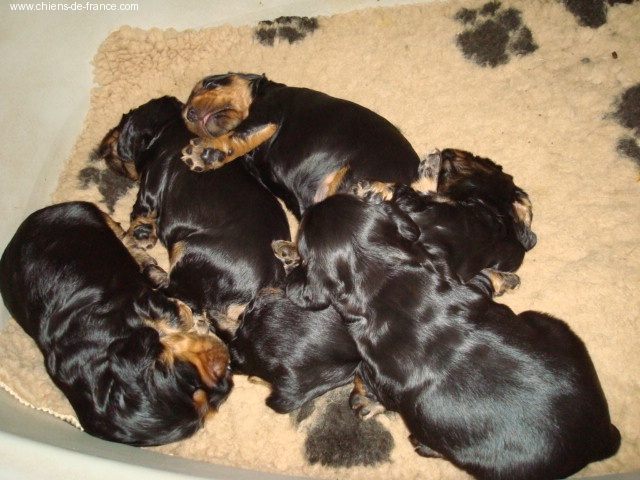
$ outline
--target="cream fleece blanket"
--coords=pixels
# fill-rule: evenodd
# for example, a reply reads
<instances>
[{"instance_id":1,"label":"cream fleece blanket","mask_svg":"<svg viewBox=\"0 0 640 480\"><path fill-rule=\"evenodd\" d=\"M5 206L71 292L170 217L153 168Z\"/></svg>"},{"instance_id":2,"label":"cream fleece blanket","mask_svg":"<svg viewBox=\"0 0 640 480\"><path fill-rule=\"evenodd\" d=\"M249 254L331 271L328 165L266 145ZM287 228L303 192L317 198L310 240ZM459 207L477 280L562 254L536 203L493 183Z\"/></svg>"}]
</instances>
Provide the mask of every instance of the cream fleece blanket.
<instances>
[{"instance_id":1,"label":"cream fleece blanket","mask_svg":"<svg viewBox=\"0 0 640 480\"><path fill-rule=\"evenodd\" d=\"M69 157L52 201L83 199L97 202L126 227L136 187L115 177L100 164L89 159L92 150L123 113L155 97L171 93L184 101L194 83L205 75L232 71L266 73L269 78L294 86L305 86L358 102L382 114L399 126L421 155L434 148L458 147L495 160L530 194L534 209L533 227L540 241L524 260L521 289L501 299L517 311L537 309L564 319L586 341L610 404L612 419L623 435L622 448L614 458L587 467L580 476L640 470L640 347L639 328L640 295L640 184L638 178L640 127L640 4L582 3L599 6L585 12L555 0L505 0L501 3L472 0L455 0L419 5L372 9L313 19L286 18L241 28L224 27L195 31L143 31L124 27L109 36L94 57L95 83L83 131ZM360 425L346 409L346 390L329 393L312 408L290 415L278 415L263 405L268 390L237 375L235 390L216 416L191 439L155 449L160 452L208 462L288 474L337 479L465 478L464 474L445 461L422 458L412 452L402 420L391 414ZM19 400L75 423L73 410L47 377L35 344L12 322L0 335L0 380ZM152 251L165 261L161 247Z\"/></svg>"}]
</instances>

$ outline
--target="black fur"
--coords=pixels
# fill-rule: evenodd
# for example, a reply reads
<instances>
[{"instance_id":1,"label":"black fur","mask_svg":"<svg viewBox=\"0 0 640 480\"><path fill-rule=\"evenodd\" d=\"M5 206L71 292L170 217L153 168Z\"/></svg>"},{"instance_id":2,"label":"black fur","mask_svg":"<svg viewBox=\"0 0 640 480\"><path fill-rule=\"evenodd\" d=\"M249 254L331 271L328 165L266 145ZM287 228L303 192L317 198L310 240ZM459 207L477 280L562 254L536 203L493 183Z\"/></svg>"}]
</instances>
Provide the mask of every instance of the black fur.
<instances>
[{"instance_id":1,"label":"black fur","mask_svg":"<svg viewBox=\"0 0 640 480\"><path fill-rule=\"evenodd\" d=\"M157 238L175 257L170 273L166 293L185 302L196 312L204 312L212 321L231 304L245 304L264 287L280 282L284 276L283 267L274 256L270 245L274 239L289 238L289 228L285 214L278 201L237 162L215 171L200 173L191 172L181 160L181 148L193 138L181 119L182 104L174 97L163 97L146 103L123 116L118 126L106 135L98 152L117 171L126 171L119 164L133 164L140 177L140 189L131 214L132 224L138 219L148 219L155 211ZM133 235L143 243L153 236L153 226L145 221L134 227ZM117 131L117 155L113 154L108 141ZM226 335L219 327L217 334Z\"/></svg>"},{"instance_id":2,"label":"black fur","mask_svg":"<svg viewBox=\"0 0 640 480\"><path fill-rule=\"evenodd\" d=\"M35 341L44 356L47 372L70 401L83 427L89 434L108 440L136 445L154 445L172 442L188 437L202 426L207 409L216 409L227 396L232 384L227 372L228 354L219 339L220 356L207 365L213 376L219 376L215 385L207 385L192 362L182 360L164 361L164 348L159 332L151 323L162 322L180 329L179 309L176 302L153 290L140 272L140 268L106 222L105 218L96 206L81 201L47 207L32 214L23 222L0 259L0 289L6 307L19 324ZM208 408L196 408L193 395L199 390L207 392Z\"/></svg>"},{"instance_id":3,"label":"black fur","mask_svg":"<svg viewBox=\"0 0 640 480\"><path fill-rule=\"evenodd\" d=\"M489 159L476 156L460 150L446 149L441 152L442 161L438 181L438 195L417 192L409 187L400 185L395 189L393 200L420 228L420 241L426 244L440 247L446 256L447 264L463 282L469 280L486 268L512 272L519 268L526 252L535 246L537 239L530 226L532 215L528 194L514 184L512 176L504 173L501 167ZM518 210L525 213L526 219L520 218Z\"/></svg>"},{"instance_id":4,"label":"black fur","mask_svg":"<svg viewBox=\"0 0 640 480\"><path fill-rule=\"evenodd\" d=\"M517 314L493 300L489 279L482 274L465 284L453 276L439 248L417 242L421 231L409 217L391 203L370 204L352 196L336 195L310 208L301 222L298 245L302 263L290 274L287 295L304 308L325 308L331 304L342 315L363 359L358 374L386 408L399 412L409 428L417 452L426 456L443 457L480 479L552 479L570 476L592 462L612 456L619 449L620 433L611 422L605 397L585 346L564 322L542 313L530 311Z\"/></svg>"},{"instance_id":5,"label":"black fur","mask_svg":"<svg viewBox=\"0 0 640 480\"><path fill-rule=\"evenodd\" d=\"M365 178L389 182L410 183L416 179L419 158L408 141L397 128L381 116L358 104L309 89L293 87L271 81L263 75L241 74L227 74L208 77L203 81L204 89L214 89L234 75L250 80L252 98L248 117L233 130L240 136L266 124L275 124L279 128L272 138L242 158L245 164L269 189L282 199L293 214L300 218L305 209L326 196L322 182L331 174L344 167L350 167L349 183ZM185 112L190 109L188 100Z\"/></svg>"},{"instance_id":6,"label":"black fur","mask_svg":"<svg viewBox=\"0 0 640 480\"><path fill-rule=\"evenodd\" d=\"M328 391L352 381L360 359L357 349L338 313L331 307L318 311L306 310L296 305L284 295L284 290L271 289L264 292L251 302L243 314L242 321L230 346L233 368L236 372L258 377L270 383L273 391L267 399L267 405L278 413L287 413L299 408L307 402Z\"/></svg>"}]
</instances>

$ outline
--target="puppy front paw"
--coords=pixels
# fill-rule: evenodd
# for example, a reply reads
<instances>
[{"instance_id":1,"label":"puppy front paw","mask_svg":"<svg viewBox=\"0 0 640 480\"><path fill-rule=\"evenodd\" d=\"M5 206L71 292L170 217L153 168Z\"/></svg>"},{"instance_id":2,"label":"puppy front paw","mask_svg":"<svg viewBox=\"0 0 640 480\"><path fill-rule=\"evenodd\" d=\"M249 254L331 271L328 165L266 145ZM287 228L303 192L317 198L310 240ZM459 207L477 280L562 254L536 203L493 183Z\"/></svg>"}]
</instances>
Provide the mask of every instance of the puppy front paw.
<instances>
[{"instance_id":1,"label":"puppy front paw","mask_svg":"<svg viewBox=\"0 0 640 480\"><path fill-rule=\"evenodd\" d=\"M233 155L233 149L221 142L216 142L217 139L208 139L194 138L189 142L191 143L182 150L182 161L193 171L200 172L219 168L224 165L229 157Z\"/></svg>"},{"instance_id":2,"label":"puppy front paw","mask_svg":"<svg viewBox=\"0 0 640 480\"><path fill-rule=\"evenodd\" d=\"M395 192L395 184L376 181L364 180L360 180L350 188L349 192L354 195L364 199L368 202L375 203L379 203L391 200Z\"/></svg>"}]
</instances>

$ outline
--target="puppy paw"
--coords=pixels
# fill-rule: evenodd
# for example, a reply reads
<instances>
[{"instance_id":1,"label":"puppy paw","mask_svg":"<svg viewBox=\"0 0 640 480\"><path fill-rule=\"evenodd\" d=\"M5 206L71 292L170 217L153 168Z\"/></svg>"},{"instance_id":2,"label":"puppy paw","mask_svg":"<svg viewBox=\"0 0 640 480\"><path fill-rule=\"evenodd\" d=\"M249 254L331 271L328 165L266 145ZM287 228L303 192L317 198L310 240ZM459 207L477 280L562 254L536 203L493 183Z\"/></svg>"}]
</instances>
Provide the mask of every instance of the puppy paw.
<instances>
[{"instance_id":1,"label":"puppy paw","mask_svg":"<svg viewBox=\"0 0 640 480\"><path fill-rule=\"evenodd\" d=\"M429 447L421 443L412 435L410 435L409 440L413 447L415 452L424 457L431 458L443 458L443 455L442 455Z\"/></svg>"},{"instance_id":2,"label":"puppy paw","mask_svg":"<svg viewBox=\"0 0 640 480\"><path fill-rule=\"evenodd\" d=\"M270 244L275 255L282 263L287 274L300 264L300 257L295 242L284 240L275 240Z\"/></svg>"},{"instance_id":3,"label":"puppy paw","mask_svg":"<svg viewBox=\"0 0 640 480\"><path fill-rule=\"evenodd\" d=\"M166 271L157 265L155 264L151 264L144 267L142 272L145 277L149 281L153 288L159 289L166 288L169 283L169 277Z\"/></svg>"},{"instance_id":4,"label":"puppy paw","mask_svg":"<svg viewBox=\"0 0 640 480\"><path fill-rule=\"evenodd\" d=\"M210 323L206 315L202 314L193 314L193 325L189 331L196 334L201 336L212 335L210 328Z\"/></svg>"},{"instance_id":5,"label":"puppy paw","mask_svg":"<svg viewBox=\"0 0 640 480\"><path fill-rule=\"evenodd\" d=\"M494 292L494 296L499 296L507 292L515 290L520 284L520 279L517 274L510 272L504 272L492 269L485 269L481 272L490 279Z\"/></svg>"},{"instance_id":6,"label":"puppy paw","mask_svg":"<svg viewBox=\"0 0 640 480\"><path fill-rule=\"evenodd\" d=\"M430 192L437 192L438 184L438 179L442 162L441 152L436 149L435 151L425 156L420 162L418 168L418 180L411 185L414 190L425 193Z\"/></svg>"},{"instance_id":7,"label":"puppy paw","mask_svg":"<svg viewBox=\"0 0 640 480\"><path fill-rule=\"evenodd\" d=\"M133 240L137 246L143 249L150 249L154 247L158 239L155 230L155 225L148 223L139 223L132 228L131 232L131 236Z\"/></svg>"},{"instance_id":8,"label":"puppy paw","mask_svg":"<svg viewBox=\"0 0 640 480\"><path fill-rule=\"evenodd\" d=\"M379 414L384 413L386 409L373 395L366 392L357 391L357 389L353 390L349 398L349 404L351 408L361 420L368 420Z\"/></svg>"},{"instance_id":9,"label":"puppy paw","mask_svg":"<svg viewBox=\"0 0 640 480\"><path fill-rule=\"evenodd\" d=\"M206 139L196 138L191 140L189 145L182 150L182 160L192 171L199 172L220 168L224 164L228 157L232 155L233 151L230 147L226 146L221 141L219 146L215 141L217 139Z\"/></svg>"},{"instance_id":10,"label":"puppy paw","mask_svg":"<svg viewBox=\"0 0 640 480\"><path fill-rule=\"evenodd\" d=\"M391 200L395 191L395 184L376 181L365 180L361 180L351 187L349 192L354 195L364 199L369 202L374 203L379 203Z\"/></svg>"}]
</instances>

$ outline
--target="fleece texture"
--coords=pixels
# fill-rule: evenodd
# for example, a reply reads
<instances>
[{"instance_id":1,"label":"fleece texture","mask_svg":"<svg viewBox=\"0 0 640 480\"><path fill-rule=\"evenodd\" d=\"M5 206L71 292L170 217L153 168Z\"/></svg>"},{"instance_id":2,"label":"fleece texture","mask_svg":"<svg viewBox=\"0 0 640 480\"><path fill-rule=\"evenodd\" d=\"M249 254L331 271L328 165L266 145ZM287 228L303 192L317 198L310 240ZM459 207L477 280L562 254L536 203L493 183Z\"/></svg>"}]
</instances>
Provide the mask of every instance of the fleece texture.
<instances>
[{"instance_id":1,"label":"fleece texture","mask_svg":"<svg viewBox=\"0 0 640 480\"><path fill-rule=\"evenodd\" d=\"M166 93L185 100L196 81L205 76L230 71L260 73L287 85L308 87L360 103L388 118L401 129L421 156L435 148L457 147L495 160L530 194L534 210L533 229L540 240L519 269L522 287L501 299L517 312L534 308L564 319L585 342L591 354L609 402L613 421L622 432L622 447L615 457L589 466L577 476L640 470L640 318L640 184L638 180L640 165L640 2L581 2L554 0L452 1L362 10L330 17L265 19L260 24L237 28L226 26L196 31L142 30L123 27L105 39L94 59L95 86L82 132L69 156L52 201L87 200L97 203L126 227L136 192L135 184L116 177L90 157L93 149L124 112ZM186 458L265 471L330 479L458 479L466 476L447 461L421 458L412 451L405 426L396 414L383 415L370 422L359 423L347 408L348 387L330 393L291 415L277 415L263 404L269 390L237 375L235 389L221 409L193 438L153 450ZM40 354L32 340L12 321L0 335L0 381L17 399L77 425L73 410L46 375ZM152 252L166 267L166 253L157 245Z\"/></svg>"}]
</instances>

